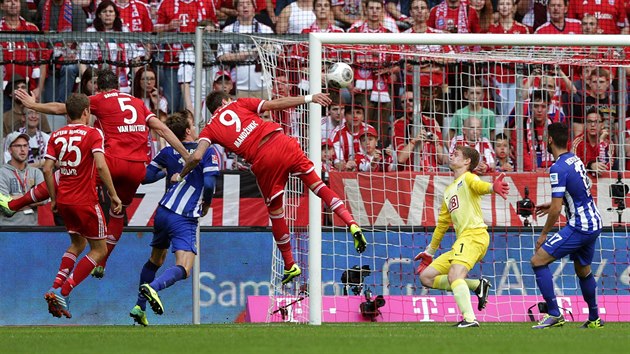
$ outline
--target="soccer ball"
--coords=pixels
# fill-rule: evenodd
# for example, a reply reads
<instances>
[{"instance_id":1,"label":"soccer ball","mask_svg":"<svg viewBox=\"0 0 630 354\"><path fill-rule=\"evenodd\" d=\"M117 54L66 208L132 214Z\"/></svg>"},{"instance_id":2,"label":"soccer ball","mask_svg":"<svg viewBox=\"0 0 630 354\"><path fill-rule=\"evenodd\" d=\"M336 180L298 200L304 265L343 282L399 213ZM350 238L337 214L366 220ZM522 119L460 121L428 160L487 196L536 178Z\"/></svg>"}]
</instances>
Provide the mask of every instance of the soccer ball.
<instances>
[{"instance_id":1,"label":"soccer ball","mask_svg":"<svg viewBox=\"0 0 630 354\"><path fill-rule=\"evenodd\" d=\"M351 83L354 77L353 71L351 67L347 64L342 62L337 62L332 65L329 69L327 76L327 80L330 87L339 88L344 88L348 87Z\"/></svg>"}]
</instances>

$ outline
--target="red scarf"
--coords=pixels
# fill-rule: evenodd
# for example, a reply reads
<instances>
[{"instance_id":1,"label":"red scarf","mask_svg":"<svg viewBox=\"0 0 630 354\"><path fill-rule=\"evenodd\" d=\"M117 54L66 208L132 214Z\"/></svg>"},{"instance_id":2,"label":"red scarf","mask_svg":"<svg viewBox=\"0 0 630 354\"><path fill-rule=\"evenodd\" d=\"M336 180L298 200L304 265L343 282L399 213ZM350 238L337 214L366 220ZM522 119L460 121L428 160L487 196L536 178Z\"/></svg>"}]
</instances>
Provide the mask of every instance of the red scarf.
<instances>
[{"instance_id":1,"label":"red scarf","mask_svg":"<svg viewBox=\"0 0 630 354\"><path fill-rule=\"evenodd\" d=\"M65 0L61 6L60 13L58 20L57 32L72 32L73 6L71 0ZM50 18L52 2L54 0L46 0L44 6L42 24L42 31L50 31Z\"/></svg>"}]
</instances>

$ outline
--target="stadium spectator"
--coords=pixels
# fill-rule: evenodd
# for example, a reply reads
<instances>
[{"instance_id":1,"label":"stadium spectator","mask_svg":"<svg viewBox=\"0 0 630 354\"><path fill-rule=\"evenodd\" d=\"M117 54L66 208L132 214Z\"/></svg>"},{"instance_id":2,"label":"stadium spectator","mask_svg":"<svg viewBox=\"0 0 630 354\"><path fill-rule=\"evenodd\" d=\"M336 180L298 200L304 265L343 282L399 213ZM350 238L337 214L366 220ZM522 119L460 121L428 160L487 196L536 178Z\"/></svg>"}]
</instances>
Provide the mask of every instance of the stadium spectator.
<instances>
[{"instance_id":1,"label":"stadium spectator","mask_svg":"<svg viewBox=\"0 0 630 354\"><path fill-rule=\"evenodd\" d=\"M4 90L4 98L12 101L12 108L8 111L4 112L3 117L3 131L5 136L12 132L17 131L26 125L26 117L24 111L24 106L20 100L14 96L14 91L20 89L27 90L26 80L22 77L18 75L14 75L11 81L7 85ZM51 129L48 120L45 116L42 116L40 129L46 133L50 133Z\"/></svg>"},{"instance_id":2,"label":"stadium spectator","mask_svg":"<svg viewBox=\"0 0 630 354\"><path fill-rule=\"evenodd\" d=\"M137 60L144 55L144 49L134 44L124 43L107 42L106 48L101 48L102 43L94 42L85 42L80 45L80 57L79 72L81 76L91 62L93 67L98 67L102 68L106 67L115 72L119 80L120 92L131 93L131 88L128 76L130 71L128 64ZM128 27L123 24L119 11L113 1L109 0L102 0L96 8L93 25L88 28L86 32L129 32Z\"/></svg>"},{"instance_id":3,"label":"stadium spectator","mask_svg":"<svg viewBox=\"0 0 630 354\"><path fill-rule=\"evenodd\" d=\"M24 195L28 195L33 187L43 182L44 178L41 170L28 165L29 142L30 137L24 133L14 132L6 136L5 143L6 149L9 152L11 159L0 168L0 199L4 204L13 198L17 198ZM10 225L31 226L36 226L38 222L37 206L44 203L39 203L34 205L24 206L10 211L3 208L0 218L0 225L6 226Z\"/></svg>"},{"instance_id":4,"label":"stadium spectator","mask_svg":"<svg viewBox=\"0 0 630 354\"><path fill-rule=\"evenodd\" d=\"M430 118L420 113L419 125L414 125L413 121L414 117L414 104L413 91L408 90L401 96L401 104L403 108L404 115L395 121L393 127L393 144L397 157L396 161L398 170L413 170L415 165L419 164L419 170L427 172L436 172L439 165L446 163L448 159L444 151L441 128L434 118ZM425 3L417 0L413 3L420 2ZM417 128L417 133L413 134Z\"/></svg>"},{"instance_id":5,"label":"stadium spectator","mask_svg":"<svg viewBox=\"0 0 630 354\"><path fill-rule=\"evenodd\" d=\"M554 291L553 276L548 265L568 255L574 260L574 266L583 297L588 307L588 320L582 324L581 328L598 328L603 326L597 304L597 283L591 270L591 264L602 226L602 218L590 192L591 182L583 172L585 167L582 161L573 154L567 151L568 127L559 123L554 123L549 126L547 133L550 149L556 162L550 167L551 202L536 206L536 215L540 217L547 215L547 219L535 246L535 253L530 262L536 277L536 282L547 306L547 313L535 328L540 329L563 326L565 320L559 309ZM555 227L562 209L565 210L567 220L565 226L548 238L549 232Z\"/></svg>"},{"instance_id":6,"label":"stadium spectator","mask_svg":"<svg viewBox=\"0 0 630 354\"><path fill-rule=\"evenodd\" d=\"M477 11L469 5L466 1L456 0L444 0L431 9L428 22L428 26L449 33L481 33L481 28ZM478 47L468 48L465 46L457 46L456 50L461 51L474 50L478 50Z\"/></svg>"},{"instance_id":7,"label":"stadium spectator","mask_svg":"<svg viewBox=\"0 0 630 354\"><path fill-rule=\"evenodd\" d=\"M498 62L490 63L490 71L494 86L497 90L496 95L498 103L497 111L496 124L497 131L501 132L506 121L516 102L516 72L514 63ZM528 27L514 19L514 13L516 5L516 0L498 0L497 6L499 19L497 23L491 25L488 29L488 33L499 34L529 34ZM512 47L501 47L495 46L492 50L508 55Z\"/></svg>"},{"instance_id":8,"label":"stadium spectator","mask_svg":"<svg viewBox=\"0 0 630 354\"><path fill-rule=\"evenodd\" d=\"M438 59L430 57L418 57L417 53L450 53L454 52L453 46L429 45L416 45L414 46L407 46L402 50L415 54L407 57L409 61L406 65L404 75L406 85L410 86L414 85L414 65L420 65L420 85L423 87L440 87L445 81L446 69L446 65L453 60L446 59ZM413 26L405 31L405 33L442 33L442 31L432 28L427 25L427 21L429 16L429 8L426 0L411 0L410 9L411 18Z\"/></svg>"},{"instance_id":9,"label":"stadium spectator","mask_svg":"<svg viewBox=\"0 0 630 354\"><path fill-rule=\"evenodd\" d=\"M548 92L541 90L536 90L532 93L531 100L524 102L523 137L523 171L533 171L537 168L546 168L550 166L553 161L551 155L548 151L544 136L547 126L554 122L564 122L564 117L560 115L552 116L548 115L548 109L550 102L550 98ZM512 115L507 123L507 128L510 133L510 138L512 157L516 161L517 145L517 135L514 116Z\"/></svg>"},{"instance_id":10,"label":"stadium spectator","mask_svg":"<svg viewBox=\"0 0 630 354\"><path fill-rule=\"evenodd\" d=\"M469 3L471 8L474 8L478 14L480 27L480 33L487 33L490 26L491 26L496 24L494 7L492 0L470 0Z\"/></svg>"},{"instance_id":11,"label":"stadium spectator","mask_svg":"<svg viewBox=\"0 0 630 354\"><path fill-rule=\"evenodd\" d=\"M147 326L146 304L147 300L155 313L159 315L164 314L164 307L157 293L190 276L196 254L196 236L198 225L198 218L206 215L210 207L217 177L220 170L220 158L211 147L204 154L198 166L187 175L184 182L170 187L160 201L154 219L154 231L151 245L152 249L150 257L140 272L140 286L137 301L130 314L136 323ZM172 171L181 171L184 161L181 155L171 147L165 147L150 163L155 168L147 169L147 174L143 183L152 183L165 176L160 167ZM175 113L167 119L166 125L182 143L187 150L192 151L197 148L194 122L185 115ZM164 264L169 246L175 255L175 263L156 278L156 272ZM187 198L180 198L185 194Z\"/></svg>"},{"instance_id":12,"label":"stadium spectator","mask_svg":"<svg viewBox=\"0 0 630 354\"><path fill-rule=\"evenodd\" d=\"M232 74L227 70L221 70L214 74L213 87L213 91L222 91L231 95L234 90L234 82L232 79Z\"/></svg>"},{"instance_id":13,"label":"stadium spectator","mask_svg":"<svg viewBox=\"0 0 630 354\"><path fill-rule=\"evenodd\" d=\"M241 44L220 44L218 49L217 58L220 62L234 63L237 62L246 62L246 64L236 65L234 71L237 97L262 97L264 90L271 84L265 81L262 74L262 67L259 63L258 52L253 44ZM235 0L235 4L238 14L237 20L223 29L223 33L247 33L251 34L260 33L273 33L272 28L259 22L254 18L255 12L255 5L254 0Z\"/></svg>"},{"instance_id":14,"label":"stadium spectator","mask_svg":"<svg viewBox=\"0 0 630 354\"><path fill-rule=\"evenodd\" d=\"M209 94L206 101L209 112L213 117L201 132L199 145L182 170L180 177L184 177L198 164L211 143L219 144L243 157L252 164L251 170L256 177L257 183L267 206L274 238L284 260L284 274L281 282L285 284L301 274L301 270L294 260L292 254L289 229L284 217L283 194L290 173L297 176L313 193L321 198L348 227L353 238L356 251L360 253L365 251L367 242L360 228L337 195L320 179L313 169L313 163L307 158L295 139L280 133L281 128L275 123L263 120L258 116L266 111L281 110L312 102L325 106L333 102L326 94L318 93L313 95L278 98L270 101L264 101L256 98L231 100L230 96L223 92L217 91ZM234 123L243 126L244 132L233 128Z\"/></svg>"},{"instance_id":15,"label":"stadium spectator","mask_svg":"<svg viewBox=\"0 0 630 354\"><path fill-rule=\"evenodd\" d=\"M598 19L593 15L589 14L586 14L582 17L581 22L582 34L599 34L601 33L601 29L599 28Z\"/></svg>"},{"instance_id":16,"label":"stadium spectator","mask_svg":"<svg viewBox=\"0 0 630 354\"><path fill-rule=\"evenodd\" d=\"M341 33L345 31L343 29L335 25L334 16L332 10L332 5L331 0L313 0L313 6L314 20L309 27L303 29L301 33L305 34L312 32L337 33Z\"/></svg>"},{"instance_id":17,"label":"stadium spectator","mask_svg":"<svg viewBox=\"0 0 630 354\"><path fill-rule=\"evenodd\" d=\"M197 26L203 24L206 31L215 31L219 29L215 11L215 6L213 0L191 0L187 1L179 0L163 0L159 5L157 12L157 22L153 29L158 32L194 33ZM184 97L181 89L180 82L187 82L182 78L178 77L180 63L194 63L194 52L191 44L172 43L164 45L160 50L159 56L163 61L163 65L159 70L160 85L169 104L170 113L180 111L185 105Z\"/></svg>"},{"instance_id":18,"label":"stadium spectator","mask_svg":"<svg viewBox=\"0 0 630 354\"><path fill-rule=\"evenodd\" d=\"M608 127L604 126L604 122L599 112L594 109L590 109L587 113L585 121L585 132L572 140L570 151L582 160L587 170L598 176L605 172L609 172L612 168L615 155L615 145L612 143Z\"/></svg>"},{"instance_id":19,"label":"stadium spectator","mask_svg":"<svg viewBox=\"0 0 630 354\"><path fill-rule=\"evenodd\" d=\"M449 130L449 140L458 135L462 135L463 122L470 117L476 117L480 119L482 123L482 136L494 142L496 124L494 112L482 106L484 104L486 87L484 88L480 79L473 79L464 89L464 97L466 106L456 111L451 118Z\"/></svg>"},{"instance_id":20,"label":"stadium spectator","mask_svg":"<svg viewBox=\"0 0 630 354\"><path fill-rule=\"evenodd\" d=\"M470 290L478 296L478 311L484 310L488 301L488 292L491 286L489 281L482 277L478 279L466 279L468 273L486 254L490 239L481 213L480 202L482 195L495 193L506 199L509 189L507 182L503 182L503 173L492 183L482 181L473 173L479 160L479 153L471 147L458 146L449 158L449 167L454 173L454 181L444 191L438 221L430 242L424 250L413 259L421 262L416 271L423 286L453 292L458 307L464 319L457 324L458 328L479 327L470 299ZM433 258L446 232L452 223L455 230L456 239L449 251L440 255L434 262Z\"/></svg>"},{"instance_id":21,"label":"stadium spectator","mask_svg":"<svg viewBox=\"0 0 630 354\"><path fill-rule=\"evenodd\" d=\"M567 12L568 0L549 0L547 7L549 15L549 21L537 28L534 33L537 34L582 34L581 25L579 20L571 18L567 18Z\"/></svg>"},{"instance_id":22,"label":"stadium spectator","mask_svg":"<svg viewBox=\"0 0 630 354\"><path fill-rule=\"evenodd\" d=\"M105 220L103 212L98 203L95 172L97 172L101 182L108 188L112 202L112 210L121 211L122 204L114 188L111 176L105 159L103 135L96 129L88 126L90 118L90 102L87 96L80 94L73 94L65 104L70 124L54 132L54 141L47 148L44 169L44 176L50 195L51 210L60 215L70 236L71 244L62 257L60 266L51 288L45 295L49 312L55 317L64 316L71 319L67 297L92 271L107 254ZM75 268L75 262L86 246L86 239L90 246L90 251L78 261ZM58 182L53 175L56 162L61 166ZM67 149L69 145L73 149Z\"/></svg>"},{"instance_id":23,"label":"stadium spectator","mask_svg":"<svg viewBox=\"0 0 630 354\"><path fill-rule=\"evenodd\" d=\"M356 167L355 157L357 153L361 152L359 134L367 125L364 121L365 109L361 106L346 105L344 108L344 118L345 124L338 126L332 133L332 140L335 152L335 159L334 163L335 167L338 171L356 171Z\"/></svg>"},{"instance_id":24,"label":"stadium spectator","mask_svg":"<svg viewBox=\"0 0 630 354\"><path fill-rule=\"evenodd\" d=\"M611 117L613 123L617 116L617 101L615 95L611 94L611 81L610 72L606 69L600 67L590 71L590 77L585 78L587 86L585 91L578 91L570 98L570 113L573 135L577 136L583 133L584 127L585 112L592 110L598 111L601 115L605 115Z\"/></svg>"},{"instance_id":25,"label":"stadium spectator","mask_svg":"<svg viewBox=\"0 0 630 354\"><path fill-rule=\"evenodd\" d=\"M327 107L327 115L322 118L322 130L321 134L322 140L332 141L333 137L333 133L336 129L340 129L345 124L344 113L344 105L340 103L335 103L333 100L333 103Z\"/></svg>"},{"instance_id":26,"label":"stadium spectator","mask_svg":"<svg viewBox=\"0 0 630 354\"><path fill-rule=\"evenodd\" d=\"M90 110L97 118L94 126L102 130L105 138L106 158L108 162L116 190L125 206L130 205L137 189L145 174L145 166L149 152L148 135L147 127L153 129L182 155L187 157L188 153L173 133L147 109L142 101L118 90L118 78L111 70L102 69L97 72L99 93L90 97ZM120 212L110 212L110 218L108 224L108 254L103 262L96 271L96 277L103 275L105 263L122 234L125 209ZM48 114L67 114L65 104L55 103L37 103L32 96L22 90L17 90L16 94L26 107ZM34 193L32 201L36 201L49 193L45 190ZM25 200L15 201L18 206L31 204Z\"/></svg>"},{"instance_id":27,"label":"stadium spectator","mask_svg":"<svg viewBox=\"0 0 630 354\"><path fill-rule=\"evenodd\" d=\"M322 179L328 186L329 178L329 173L336 170L334 166L334 161L335 157L334 148L332 142L329 140L322 139L321 149L322 149L321 153L322 167Z\"/></svg>"},{"instance_id":28,"label":"stadium spectator","mask_svg":"<svg viewBox=\"0 0 630 354\"><path fill-rule=\"evenodd\" d=\"M134 77L132 95L142 100L147 108L152 112L157 114L157 111L168 112L168 103L165 97L161 93L157 84L157 75L151 66L144 66L139 68Z\"/></svg>"},{"instance_id":29,"label":"stadium spectator","mask_svg":"<svg viewBox=\"0 0 630 354\"><path fill-rule=\"evenodd\" d=\"M37 81L39 78L40 70L35 61L39 60L41 55L40 45L36 42L9 41L5 42L0 42L3 50L4 74L3 80L5 85L12 80L15 75L24 78L28 78L29 88L38 98L39 96ZM20 16L22 6L20 0L3 0L0 6L4 15L0 21L0 32L39 32L38 27ZM4 107L3 112L10 110L12 101L10 99L4 101ZM29 61L33 62L27 65L23 63Z\"/></svg>"},{"instance_id":30,"label":"stadium spectator","mask_svg":"<svg viewBox=\"0 0 630 354\"><path fill-rule=\"evenodd\" d=\"M283 9L282 10L277 20L275 29L278 34L292 33L297 34L302 33L303 29L308 28L316 19L314 12L314 0L297 0L292 2Z\"/></svg>"},{"instance_id":31,"label":"stadium spectator","mask_svg":"<svg viewBox=\"0 0 630 354\"><path fill-rule=\"evenodd\" d=\"M362 5L363 0L332 0L332 8L335 20L337 21L337 25L345 29L348 28L356 22L359 21L363 18Z\"/></svg>"},{"instance_id":32,"label":"stadium spectator","mask_svg":"<svg viewBox=\"0 0 630 354\"><path fill-rule=\"evenodd\" d=\"M398 63L399 57L387 50L389 46L365 46L355 51L354 64L354 83L350 89L355 95L355 99L359 98L359 104L367 103L369 112L367 118L368 123L376 127L382 141L385 145L389 145L391 118L391 104L393 93L393 85L397 81L400 70ZM393 30L386 27L384 21L384 6L381 0L366 0L366 14L365 19L352 25L348 32L353 33L387 33L398 32L397 27Z\"/></svg>"},{"instance_id":33,"label":"stadium spectator","mask_svg":"<svg viewBox=\"0 0 630 354\"><path fill-rule=\"evenodd\" d=\"M474 169L474 172L481 175L494 171L496 164L496 157L495 152L489 139L482 136L482 119L472 116L464 120L462 134L452 138L449 149L449 155L453 154L458 146L465 146L474 148L478 152L480 156L478 164Z\"/></svg>"},{"instance_id":34,"label":"stadium spectator","mask_svg":"<svg viewBox=\"0 0 630 354\"><path fill-rule=\"evenodd\" d=\"M396 20L398 27L406 29L411 27L415 23L411 16L411 10L412 0L385 0L385 8L388 16Z\"/></svg>"},{"instance_id":35,"label":"stadium spectator","mask_svg":"<svg viewBox=\"0 0 630 354\"><path fill-rule=\"evenodd\" d=\"M73 91L76 79L79 75L76 44L71 42L50 42L48 50L42 54L42 60L51 60L51 64L41 64L40 69L40 77L44 80L39 80L38 89L42 102L57 102L63 104ZM87 27L87 17L82 7L90 5L90 0L41 0L38 5L38 10L35 24L44 32L85 32Z\"/></svg>"},{"instance_id":36,"label":"stadium spectator","mask_svg":"<svg viewBox=\"0 0 630 354\"><path fill-rule=\"evenodd\" d=\"M97 79L96 73L97 69L93 67L88 67L81 76L81 80L80 87L79 91L87 96L90 96L96 94L98 90Z\"/></svg>"},{"instance_id":37,"label":"stadium spectator","mask_svg":"<svg viewBox=\"0 0 630 354\"><path fill-rule=\"evenodd\" d=\"M510 144L509 140L506 134L502 133L496 134L496 139L494 142L494 148L496 155L496 172L514 172L514 162L511 157Z\"/></svg>"},{"instance_id":38,"label":"stadium spectator","mask_svg":"<svg viewBox=\"0 0 630 354\"><path fill-rule=\"evenodd\" d=\"M40 130L40 121L42 114L33 110L24 107L24 115L26 119L25 125L18 130L21 133L23 133L29 136L29 155L27 161L31 167L42 168L44 163L44 159L46 147L50 138L50 135Z\"/></svg>"},{"instance_id":39,"label":"stadium spectator","mask_svg":"<svg viewBox=\"0 0 630 354\"><path fill-rule=\"evenodd\" d=\"M123 24L127 26L130 32L154 32L154 27L151 17L149 5L145 2L141 0L114 0L115 4L119 11Z\"/></svg>"},{"instance_id":40,"label":"stadium spectator","mask_svg":"<svg viewBox=\"0 0 630 354\"><path fill-rule=\"evenodd\" d=\"M596 17L598 22L598 26L602 34L628 34L628 27L629 27L624 0L609 0L605 1L597 0L569 0L568 11L567 17L583 21L584 17L590 15Z\"/></svg>"},{"instance_id":41,"label":"stadium spectator","mask_svg":"<svg viewBox=\"0 0 630 354\"><path fill-rule=\"evenodd\" d=\"M360 152L355 155L355 159L357 166L357 170L361 172L391 172L396 170L396 167L393 162L392 152L389 148L383 149L378 149L378 135L373 126L367 126L367 129L362 130L359 135L360 142L363 152Z\"/></svg>"}]
</instances>

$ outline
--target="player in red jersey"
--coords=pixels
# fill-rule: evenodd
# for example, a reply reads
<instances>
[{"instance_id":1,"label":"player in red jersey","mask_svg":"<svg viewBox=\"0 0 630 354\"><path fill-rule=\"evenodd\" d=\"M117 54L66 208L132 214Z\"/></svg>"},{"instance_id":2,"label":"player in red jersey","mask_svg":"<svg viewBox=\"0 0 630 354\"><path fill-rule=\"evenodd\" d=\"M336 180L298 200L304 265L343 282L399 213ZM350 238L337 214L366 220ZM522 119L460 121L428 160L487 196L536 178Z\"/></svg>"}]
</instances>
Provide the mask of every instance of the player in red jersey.
<instances>
[{"instance_id":1,"label":"player in red jersey","mask_svg":"<svg viewBox=\"0 0 630 354\"><path fill-rule=\"evenodd\" d=\"M101 132L87 125L91 115L88 96L81 94L73 94L65 103L70 124L52 133L45 157L46 159L43 169L45 180L50 192L51 206L53 212L58 212L64 222L71 239L71 244L62 257L61 265L51 289L44 296L49 305L49 312L56 317L71 317L66 299L74 287L79 285L105 256L107 252L104 216L97 197L95 169L101 180L108 189L112 202L113 211L120 212L122 208L121 201L116 193L104 154L103 137ZM90 250L78 263L72 274L68 277L74 266L77 256L82 253L86 245L86 239L90 246ZM60 166L59 185L55 186L53 174L56 162Z\"/></svg>"},{"instance_id":2,"label":"player in red jersey","mask_svg":"<svg viewBox=\"0 0 630 354\"><path fill-rule=\"evenodd\" d=\"M182 156L187 158L189 154L177 138L144 104L142 100L128 94L118 91L119 80L115 73L108 69L102 69L97 71L99 93L89 97L91 112L97 119L94 125L103 132L105 139L105 157L109 166L113 182L124 206L130 205L138 187L145 176L147 160L149 150L148 141L148 128L153 129L171 145ZM110 209L110 219L108 225L107 245L108 251L107 255L98 267L104 267L106 262L122 233L124 210L120 212L114 212ZM25 90L18 90L15 94L23 103L26 107L44 113L61 115L66 113L65 104L53 102L45 103L37 103ZM37 191L31 194L40 197L48 197L41 189L36 187ZM102 269L98 268L95 277L102 277ZM9 207L13 210L14 206L9 203Z\"/></svg>"},{"instance_id":3,"label":"player in red jersey","mask_svg":"<svg viewBox=\"0 0 630 354\"><path fill-rule=\"evenodd\" d=\"M198 164L211 143L217 143L240 156L252 164L251 170L256 177L259 188L267 206L272 225L272 233L284 260L284 275L281 283L286 284L302 272L293 259L290 242L290 233L284 217L283 198L284 188L290 174L298 177L318 196L348 225L353 236L355 249L361 254L366 248L367 242L360 228L337 195L327 186L316 173L312 162L307 158L295 139L284 134L281 127L277 123L263 120L259 117L263 112L283 110L312 102L327 106L333 102L327 95L320 93L313 95L280 98L269 101L252 98L243 98L233 101L226 92L219 91L208 94L206 104L212 117L199 136L199 145L180 173L180 178L186 175Z\"/></svg>"}]
</instances>

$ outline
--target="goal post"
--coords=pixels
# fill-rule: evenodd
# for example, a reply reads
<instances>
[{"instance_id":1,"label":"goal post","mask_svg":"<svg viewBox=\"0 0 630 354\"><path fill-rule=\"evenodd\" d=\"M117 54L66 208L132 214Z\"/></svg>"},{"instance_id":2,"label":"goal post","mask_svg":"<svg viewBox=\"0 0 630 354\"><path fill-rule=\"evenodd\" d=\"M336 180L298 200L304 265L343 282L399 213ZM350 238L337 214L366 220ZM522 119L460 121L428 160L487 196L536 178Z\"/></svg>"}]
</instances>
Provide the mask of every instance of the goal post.
<instances>
[{"instance_id":1,"label":"goal post","mask_svg":"<svg viewBox=\"0 0 630 354\"><path fill-rule=\"evenodd\" d=\"M432 170L419 168L423 150L413 150L409 168L386 172L358 171L328 173L330 188L339 195L364 231L369 244L365 253L357 254L344 224L327 210L322 211L321 200L294 178L286 185L285 202L295 258L303 273L288 285L281 285L282 259L274 248L268 322L294 322L318 325L324 322L349 322L370 320L358 310L371 293L385 296L387 304L379 321L455 321L458 313L450 295L424 288L415 273L414 255L422 250L430 240L441 203L441 192L453 180L447 166L448 156ZM491 110L498 110L494 83L489 82L494 66L518 67L509 74L518 81L529 81L535 68L568 66L575 72L582 73L582 66L604 67L618 84L614 89L618 114L612 143L620 172L625 171L625 121L627 98L625 67L629 64L628 57L615 60L571 56L573 48L603 51L630 46L630 36L571 35L385 34L334 33L310 33L307 41L303 38L254 37L265 75L270 78L269 97L327 92L342 104L376 112L380 107L335 93L325 80L329 63L346 60L357 70L356 58L365 55L392 54L394 65L400 66L399 85L390 87L391 103L386 119L392 131L400 117L414 118L405 123L410 137L426 127L423 116L437 113L437 104L448 105L438 123L444 150L448 150L454 112L461 110L468 90L478 86L475 80L481 78L486 101ZM527 307L539 299L534 276L528 263L535 246L538 231L546 218L526 217L517 212L519 203L529 196L536 204L548 201L551 195L547 169L523 173L523 144L533 138L523 132L535 125L524 111L530 109L533 92L542 90L542 82L530 83L528 87L516 86L510 118L517 122L510 128L496 122L497 132L515 133L517 170L506 178L513 187L507 202L494 196L483 197L481 206L491 239L487 255L471 272L472 277L489 276L494 285L488 311L479 314L481 321L527 321ZM630 320L630 310L621 314L623 306L614 298L624 291L630 264L627 249L628 224L616 222L623 212L609 193L609 184L615 184L617 169L594 178L594 193L606 223L593 268L611 318ZM328 171L322 161L330 151L324 150L323 133L330 135L321 125L331 120L331 112L312 102L272 118L281 123L287 134L295 137L314 164L316 173ZM454 67L462 72L445 72L444 77L458 74L460 80L443 89L453 95L433 96L424 92L443 87L441 83L420 81L419 67L435 64ZM570 301L581 302L576 276L563 260L553 267L558 295ZM510 52L486 49L476 52L410 52L407 48L461 46L489 47L510 46ZM445 253L456 238L450 230L443 240L439 254ZM413 97L413 109L402 107L405 94ZM372 104L376 99L365 88L359 88ZM381 149L396 149L393 136ZM298 220L307 203L308 221ZM481 178L491 182L495 174L488 172ZM624 173L621 178L628 180L630 174Z\"/></svg>"}]
</instances>

